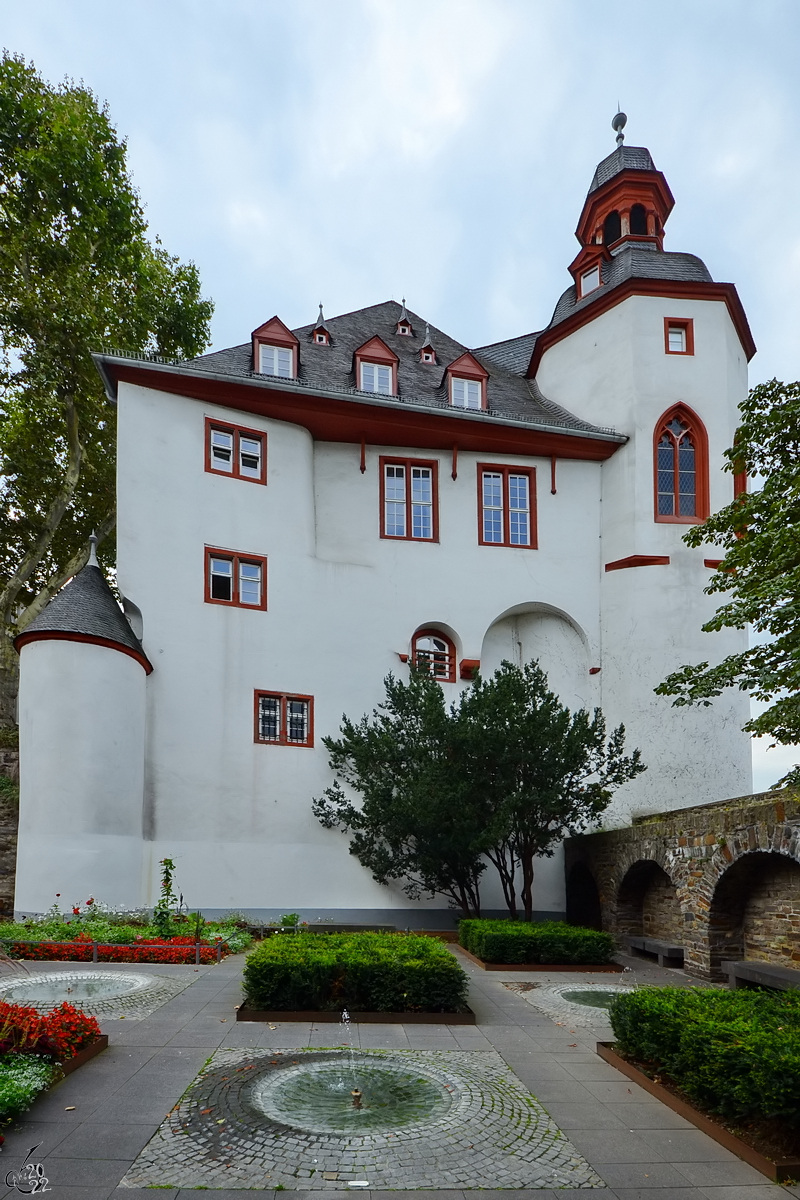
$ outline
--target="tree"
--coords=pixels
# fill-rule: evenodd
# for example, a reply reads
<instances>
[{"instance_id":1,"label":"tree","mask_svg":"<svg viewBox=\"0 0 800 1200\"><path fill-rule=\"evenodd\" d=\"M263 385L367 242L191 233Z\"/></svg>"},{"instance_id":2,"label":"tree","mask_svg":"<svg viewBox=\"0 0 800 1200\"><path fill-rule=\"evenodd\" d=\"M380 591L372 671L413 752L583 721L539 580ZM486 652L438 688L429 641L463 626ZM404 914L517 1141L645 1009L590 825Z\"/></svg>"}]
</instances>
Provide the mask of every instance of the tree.
<instances>
[{"instance_id":1,"label":"tree","mask_svg":"<svg viewBox=\"0 0 800 1200\"><path fill-rule=\"evenodd\" d=\"M498 872L511 917L517 917L517 871L521 874L520 894L526 921L532 919L535 857L552 855L557 842L592 825L609 805L614 790L646 769L638 749L629 756L624 755L625 730L621 724L606 741L606 724L599 708L590 716L584 708L572 714L548 688L547 676L535 661L520 668L505 661L491 679L477 678L452 714L458 728L457 747L459 763L475 794L484 800L485 853Z\"/></svg>"},{"instance_id":2,"label":"tree","mask_svg":"<svg viewBox=\"0 0 800 1200\"><path fill-rule=\"evenodd\" d=\"M212 303L201 298L197 270L148 241L141 205L127 173L125 143L118 138L107 111L85 87L71 83L50 87L24 59L4 53L0 62L0 564L0 725L13 723L18 666L11 641L88 558L87 536L96 527L107 563L113 563L115 421L90 354L110 345L168 356L195 356L207 346Z\"/></svg>"},{"instance_id":3,"label":"tree","mask_svg":"<svg viewBox=\"0 0 800 1200\"><path fill-rule=\"evenodd\" d=\"M390 675L385 679L385 703L355 724L343 715L340 739L323 738L335 774L362 798L360 807L353 804L337 781L313 802L313 811L325 828L339 828L353 834L349 849L381 884L404 878L403 890L413 899L424 893L445 895L465 916L480 915L479 882L486 865L481 859L483 820L476 796L454 758L454 724L446 709L442 689L430 674L413 668L408 685Z\"/></svg>"},{"instance_id":4,"label":"tree","mask_svg":"<svg viewBox=\"0 0 800 1200\"><path fill-rule=\"evenodd\" d=\"M683 536L688 545L697 547L710 542L724 548L724 557L705 591L710 594L721 593L730 597L702 628L708 632L751 626L757 635L769 638L710 667L707 661L675 671L655 690L658 694L675 696L674 705L709 704L727 688L736 687L770 706L742 727L755 736L770 735L777 743L792 744L800 741L800 383L784 384L774 379L753 389L741 407L742 421L732 448L726 451L726 471L743 472L760 482L760 488L737 496L734 501Z\"/></svg>"},{"instance_id":5,"label":"tree","mask_svg":"<svg viewBox=\"0 0 800 1200\"><path fill-rule=\"evenodd\" d=\"M605 741L605 723L600 711L570 713L547 688L547 677L535 662L521 669L505 662L490 680L477 679L448 710L439 683L423 670L413 670L408 685L388 676L386 703L356 724L343 717L340 739L324 738L334 773L363 798L360 808L351 801L337 780L313 806L323 825L353 832L350 849L381 883L405 877L405 891L414 898L422 892L445 894L467 915L480 912L479 880L488 860L497 869L511 916L517 916L516 877L520 869L525 918L532 919L535 856L552 854L556 841L589 825L607 807L614 789L644 770L638 750L625 757L622 725Z\"/></svg>"}]
</instances>

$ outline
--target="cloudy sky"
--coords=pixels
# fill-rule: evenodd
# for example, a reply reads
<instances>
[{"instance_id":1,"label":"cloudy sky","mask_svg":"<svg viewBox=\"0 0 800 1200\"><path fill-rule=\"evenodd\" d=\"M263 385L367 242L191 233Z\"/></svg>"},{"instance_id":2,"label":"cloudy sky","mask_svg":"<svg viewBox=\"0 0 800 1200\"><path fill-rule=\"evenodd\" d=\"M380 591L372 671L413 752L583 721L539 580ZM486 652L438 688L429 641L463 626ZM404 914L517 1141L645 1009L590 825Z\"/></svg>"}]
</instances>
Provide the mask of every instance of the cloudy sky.
<instances>
[{"instance_id":1,"label":"cloudy sky","mask_svg":"<svg viewBox=\"0 0 800 1200\"><path fill-rule=\"evenodd\" d=\"M619 102L628 115L627 143L648 146L676 196L665 247L700 254L716 279L736 282L760 351L751 365L751 381L799 377L798 332L800 325L800 4L795 0L673 0L667 5L569 0L116 0L0 0L0 44L31 59L49 80L81 79L105 102L129 146L129 162L152 228L171 251L198 264L206 293L215 299L214 347L236 344L276 311L291 327L312 320L322 299L327 316L403 295L415 310L470 346L540 328L547 323L577 248L573 231L596 163L615 147L610 123ZM756 786L766 786L800 755L756 747Z\"/></svg>"}]
</instances>

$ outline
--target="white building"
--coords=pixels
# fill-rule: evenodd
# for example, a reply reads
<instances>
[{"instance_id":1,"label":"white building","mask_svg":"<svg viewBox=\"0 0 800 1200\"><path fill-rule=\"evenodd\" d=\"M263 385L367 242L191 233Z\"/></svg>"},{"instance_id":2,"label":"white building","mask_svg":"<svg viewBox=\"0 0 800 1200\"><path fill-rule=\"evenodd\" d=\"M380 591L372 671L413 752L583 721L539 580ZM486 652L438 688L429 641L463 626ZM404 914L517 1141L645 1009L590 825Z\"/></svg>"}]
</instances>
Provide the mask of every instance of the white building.
<instances>
[{"instance_id":1,"label":"white building","mask_svg":"<svg viewBox=\"0 0 800 1200\"><path fill-rule=\"evenodd\" d=\"M117 353L96 360L118 414L118 584L129 602L124 617L95 564L85 567L17 641L21 654L20 727L22 786L16 907L28 912L92 894L117 904L153 903L161 857L173 857L186 901L211 913L232 908L439 927L450 922L442 898L412 904L398 888L381 887L349 854L347 837L319 826L310 803L333 780L321 738L380 703L386 674L406 672L409 658L428 655L449 697L506 660L539 659L564 703L603 709L610 728L622 721L649 770L617 793L607 823L625 823L632 815L741 795L751 788L746 696L735 692L700 710L677 709L652 689L683 663L717 659L744 647L744 633L702 634L716 602L703 594L715 562L681 542L687 526L730 501L735 480L722 470L755 347L733 284L715 283L698 257L663 251L664 226L674 201L648 150L621 145L597 167L576 232L582 248L569 268L573 278L545 330L470 350L394 301L289 331L276 315L239 346L176 365ZM541 915L564 912L563 868L557 855L538 867L535 906ZM503 908L487 872L485 909Z\"/></svg>"}]
</instances>

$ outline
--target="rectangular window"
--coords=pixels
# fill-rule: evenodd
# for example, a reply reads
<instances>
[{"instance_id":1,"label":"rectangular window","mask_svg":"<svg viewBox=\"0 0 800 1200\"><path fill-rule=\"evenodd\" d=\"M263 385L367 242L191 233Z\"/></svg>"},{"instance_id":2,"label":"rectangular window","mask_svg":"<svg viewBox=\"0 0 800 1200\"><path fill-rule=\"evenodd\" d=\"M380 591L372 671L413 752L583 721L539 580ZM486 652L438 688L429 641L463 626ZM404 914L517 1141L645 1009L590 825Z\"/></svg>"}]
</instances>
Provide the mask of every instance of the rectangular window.
<instances>
[{"instance_id":1,"label":"rectangular window","mask_svg":"<svg viewBox=\"0 0 800 1200\"><path fill-rule=\"evenodd\" d=\"M471 409L482 409L482 386L480 381L454 377L451 381L451 401L454 406Z\"/></svg>"},{"instance_id":2,"label":"rectangular window","mask_svg":"<svg viewBox=\"0 0 800 1200\"><path fill-rule=\"evenodd\" d=\"M388 459L382 457L380 461L381 481L381 537L433 541L438 540L438 463L413 460Z\"/></svg>"},{"instance_id":3,"label":"rectangular window","mask_svg":"<svg viewBox=\"0 0 800 1200\"><path fill-rule=\"evenodd\" d=\"M257 692L255 694L255 741L270 744L313 747L313 697L270 692Z\"/></svg>"},{"instance_id":4,"label":"rectangular window","mask_svg":"<svg viewBox=\"0 0 800 1200\"><path fill-rule=\"evenodd\" d=\"M693 319L684 319L664 318L665 352L669 354L686 355L694 355Z\"/></svg>"},{"instance_id":5,"label":"rectangular window","mask_svg":"<svg viewBox=\"0 0 800 1200\"><path fill-rule=\"evenodd\" d=\"M360 363L360 390L370 392L388 395L393 395L392 380L392 367L388 365L382 365L373 363L364 362Z\"/></svg>"},{"instance_id":6,"label":"rectangular window","mask_svg":"<svg viewBox=\"0 0 800 1200\"><path fill-rule=\"evenodd\" d=\"M292 348L265 344L261 344L259 348L259 367L260 373L285 378L294 378L294 354Z\"/></svg>"},{"instance_id":7,"label":"rectangular window","mask_svg":"<svg viewBox=\"0 0 800 1200\"><path fill-rule=\"evenodd\" d=\"M531 548L536 548L536 512L535 469L485 464L478 464L479 544Z\"/></svg>"},{"instance_id":8,"label":"rectangular window","mask_svg":"<svg viewBox=\"0 0 800 1200\"><path fill-rule=\"evenodd\" d=\"M267 606L266 584L267 580L267 557L247 555L205 547L205 602L265 610Z\"/></svg>"},{"instance_id":9,"label":"rectangular window","mask_svg":"<svg viewBox=\"0 0 800 1200\"><path fill-rule=\"evenodd\" d=\"M583 297L599 287L601 283L600 266L595 266L584 273L581 277L581 297Z\"/></svg>"},{"instance_id":10,"label":"rectangular window","mask_svg":"<svg viewBox=\"0 0 800 1200\"><path fill-rule=\"evenodd\" d=\"M205 471L229 475L230 477L266 484L266 433L218 422L206 417L206 438Z\"/></svg>"}]
</instances>

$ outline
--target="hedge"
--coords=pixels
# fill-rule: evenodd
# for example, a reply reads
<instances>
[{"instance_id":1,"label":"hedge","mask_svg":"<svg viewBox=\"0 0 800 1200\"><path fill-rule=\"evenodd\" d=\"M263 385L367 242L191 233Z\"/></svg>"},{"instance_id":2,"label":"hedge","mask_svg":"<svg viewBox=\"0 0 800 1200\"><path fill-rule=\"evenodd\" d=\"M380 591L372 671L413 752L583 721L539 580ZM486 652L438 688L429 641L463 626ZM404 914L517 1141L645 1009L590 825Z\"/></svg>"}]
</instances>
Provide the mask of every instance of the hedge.
<instances>
[{"instance_id":1,"label":"hedge","mask_svg":"<svg viewBox=\"0 0 800 1200\"><path fill-rule=\"evenodd\" d=\"M97 962L185 964L195 962L196 952L195 939L188 937L176 937L165 939L140 937L137 943L129 946L98 942L97 951ZM78 934L73 941L64 943L53 941L5 943L9 957L35 961L93 962L93 943L90 935ZM202 943L200 950L200 962L206 966L217 962L217 947ZM228 953L228 946L223 942L223 956Z\"/></svg>"},{"instance_id":2,"label":"hedge","mask_svg":"<svg viewBox=\"0 0 800 1200\"><path fill-rule=\"evenodd\" d=\"M800 1130L800 992L767 992L755 989L641 988L614 999L609 1016L620 1050L631 1058L659 1069L703 1108L729 1119L780 1118Z\"/></svg>"},{"instance_id":3,"label":"hedge","mask_svg":"<svg viewBox=\"0 0 800 1200\"><path fill-rule=\"evenodd\" d=\"M267 939L248 955L244 971L244 987L249 1007L264 1010L335 1010L397 1012L465 1012L468 978L450 952L435 938L402 934L325 934L317 932L282 935Z\"/></svg>"},{"instance_id":4,"label":"hedge","mask_svg":"<svg viewBox=\"0 0 800 1200\"><path fill-rule=\"evenodd\" d=\"M610 962L614 949L613 938L606 933L561 922L547 922L531 923L522 921L477 919L464 919L459 922L459 944L485 962L494 963L521 963L602 965Z\"/></svg>"}]
</instances>

